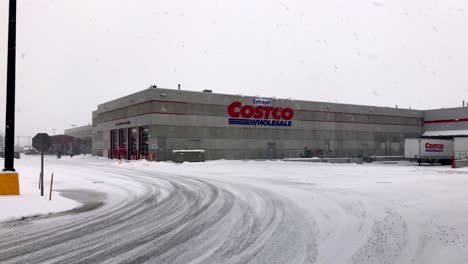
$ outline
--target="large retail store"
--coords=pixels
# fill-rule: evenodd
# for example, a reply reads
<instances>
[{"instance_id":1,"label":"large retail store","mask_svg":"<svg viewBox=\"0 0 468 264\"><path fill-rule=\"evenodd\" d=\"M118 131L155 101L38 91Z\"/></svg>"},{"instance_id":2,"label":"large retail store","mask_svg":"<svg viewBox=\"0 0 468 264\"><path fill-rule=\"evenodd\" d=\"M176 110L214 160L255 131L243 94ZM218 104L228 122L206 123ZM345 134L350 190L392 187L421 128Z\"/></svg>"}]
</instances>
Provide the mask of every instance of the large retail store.
<instances>
[{"instance_id":1,"label":"large retail store","mask_svg":"<svg viewBox=\"0 0 468 264\"><path fill-rule=\"evenodd\" d=\"M126 159L172 160L172 150L187 150L200 149L205 151L206 159L273 159L308 156L325 157L358 157L403 155L404 139L420 137L428 133L447 136L452 131L460 131L468 129L468 107L430 110L418 110L343 104L221 94L217 94L210 91L197 92L171 89L151 88L99 105L92 115L92 126L86 127L92 135L92 154L98 156Z\"/></svg>"}]
</instances>

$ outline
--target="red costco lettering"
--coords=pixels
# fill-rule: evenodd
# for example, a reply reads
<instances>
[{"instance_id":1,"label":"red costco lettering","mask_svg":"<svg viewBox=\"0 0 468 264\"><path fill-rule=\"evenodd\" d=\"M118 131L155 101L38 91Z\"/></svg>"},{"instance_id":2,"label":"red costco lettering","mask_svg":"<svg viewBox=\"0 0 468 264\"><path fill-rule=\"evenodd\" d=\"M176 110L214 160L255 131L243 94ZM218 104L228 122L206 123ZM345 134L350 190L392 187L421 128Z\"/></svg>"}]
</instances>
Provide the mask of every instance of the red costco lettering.
<instances>
[{"instance_id":1,"label":"red costco lettering","mask_svg":"<svg viewBox=\"0 0 468 264\"><path fill-rule=\"evenodd\" d=\"M282 110L281 108L274 108L273 111L272 115L274 119L278 119L277 120L281 118L281 114Z\"/></svg>"},{"instance_id":2,"label":"red costco lettering","mask_svg":"<svg viewBox=\"0 0 468 264\"><path fill-rule=\"evenodd\" d=\"M232 102L228 107L228 112L229 116L238 118L240 114L239 111L240 111L241 103L239 102ZM238 109L240 110L235 110Z\"/></svg>"},{"instance_id":3,"label":"red costco lettering","mask_svg":"<svg viewBox=\"0 0 468 264\"><path fill-rule=\"evenodd\" d=\"M247 118L251 118L254 114L254 107L250 106L251 105L246 105L241 108L241 112L240 112L242 117Z\"/></svg>"},{"instance_id":4,"label":"red costco lettering","mask_svg":"<svg viewBox=\"0 0 468 264\"><path fill-rule=\"evenodd\" d=\"M270 114L273 119L279 120L281 119L285 120L289 120L293 118L294 113L293 109L289 108L284 108L278 107L274 108L270 106L258 106L244 105L243 107L241 102L232 102L228 107L227 111L230 117L238 118L240 117L245 118L266 119L270 119Z\"/></svg>"},{"instance_id":5,"label":"red costco lettering","mask_svg":"<svg viewBox=\"0 0 468 264\"><path fill-rule=\"evenodd\" d=\"M425 147L428 149L443 149L444 147L444 145L442 144L432 144L428 142L428 143L425 144Z\"/></svg>"},{"instance_id":6,"label":"red costco lettering","mask_svg":"<svg viewBox=\"0 0 468 264\"><path fill-rule=\"evenodd\" d=\"M294 113L292 109L290 108L284 108L282 114L282 118L285 120L290 120L294 115Z\"/></svg>"}]
</instances>

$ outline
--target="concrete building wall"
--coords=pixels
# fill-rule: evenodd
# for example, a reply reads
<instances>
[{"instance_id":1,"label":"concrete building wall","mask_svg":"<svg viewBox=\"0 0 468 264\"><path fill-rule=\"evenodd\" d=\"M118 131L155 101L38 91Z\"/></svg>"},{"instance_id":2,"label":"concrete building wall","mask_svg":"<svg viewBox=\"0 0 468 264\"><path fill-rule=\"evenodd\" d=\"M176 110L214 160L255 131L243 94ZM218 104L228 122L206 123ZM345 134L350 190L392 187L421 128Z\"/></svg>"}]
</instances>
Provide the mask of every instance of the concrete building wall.
<instances>
[{"instance_id":1,"label":"concrete building wall","mask_svg":"<svg viewBox=\"0 0 468 264\"><path fill-rule=\"evenodd\" d=\"M468 107L460 107L456 108L451 108L431 110L424 111L424 127L426 131L443 130L455 130L468 129Z\"/></svg>"},{"instance_id":2,"label":"concrete building wall","mask_svg":"<svg viewBox=\"0 0 468 264\"><path fill-rule=\"evenodd\" d=\"M247 126L228 124L227 106L233 102L252 105L253 97L162 89L149 89L100 105L93 113L93 155L107 156L110 145L110 130L146 126L150 127L150 136L156 157L160 160L171 159L172 149L206 149L206 159L243 159L299 157L304 151L305 147L317 156L336 157L351 157L377 155L401 155L403 151L403 142L405 137L419 137L423 131L423 111L413 110L341 104L278 99L272 99L273 107L288 107L294 110L291 127Z\"/></svg>"},{"instance_id":3,"label":"concrete building wall","mask_svg":"<svg viewBox=\"0 0 468 264\"><path fill-rule=\"evenodd\" d=\"M88 154L93 152L92 149L93 149L92 144L93 133L93 129L92 125L87 125L83 126L77 127L70 129L66 129L63 134L70 136L78 138L81 140L80 151L78 152Z\"/></svg>"},{"instance_id":4,"label":"concrete building wall","mask_svg":"<svg viewBox=\"0 0 468 264\"><path fill-rule=\"evenodd\" d=\"M71 136L78 138L91 137L93 132L92 129L92 125L84 125L86 126L74 127L76 128L66 129L63 134Z\"/></svg>"}]
</instances>

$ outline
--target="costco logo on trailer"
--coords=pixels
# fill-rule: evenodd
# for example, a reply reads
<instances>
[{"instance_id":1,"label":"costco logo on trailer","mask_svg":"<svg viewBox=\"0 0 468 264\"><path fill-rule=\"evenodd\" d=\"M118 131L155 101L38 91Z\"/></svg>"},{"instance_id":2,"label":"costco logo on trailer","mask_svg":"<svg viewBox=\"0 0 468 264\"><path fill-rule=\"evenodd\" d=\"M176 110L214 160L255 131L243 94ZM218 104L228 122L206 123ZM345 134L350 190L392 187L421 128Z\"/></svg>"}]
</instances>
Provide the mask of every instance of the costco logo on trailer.
<instances>
[{"instance_id":1,"label":"costco logo on trailer","mask_svg":"<svg viewBox=\"0 0 468 264\"><path fill-rule=\"evenodd\" d=\"M432 144L428 142L428 143L425 144L426 151L429 152L443 152L444 148L444 145L442 144Z\"/></svg>"},{"instance_id":2,"label":"costco logo on trailer","mask_svg":"<svg viewBox=\"0 0 468 264\"><path fill-rule=\"evenodd\" d=\"M289 121L294 117L294 112L291 108L271 107L272 102L271 100L259 99L254 99L253 102L257 106L247 105L249 104L244 105L240 102L234 102L229 105L227 109L228 114L231 118L228 119L228 124L235 125L267 126L292 127L292 121Z\"/></svg>"}]
</instances>

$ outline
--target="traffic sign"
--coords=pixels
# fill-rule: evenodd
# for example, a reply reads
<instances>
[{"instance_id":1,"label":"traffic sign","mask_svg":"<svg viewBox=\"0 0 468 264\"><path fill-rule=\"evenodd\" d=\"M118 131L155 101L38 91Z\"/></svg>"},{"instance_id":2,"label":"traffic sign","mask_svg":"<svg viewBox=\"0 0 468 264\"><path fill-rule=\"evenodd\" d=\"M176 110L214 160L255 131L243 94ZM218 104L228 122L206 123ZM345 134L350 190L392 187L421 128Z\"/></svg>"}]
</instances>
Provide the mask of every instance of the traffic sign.
<instances>
[{"instance_id":1,"label":"traffic sign","mask_svg":"<svg viewBox=\"0 0 468 264\"><path fill-rule=\"evenodd\" d=\"M44 151L47 151L51 146L51 141L50 136L46 133L38 133L37 135L33 137L32 142L33 147L37 150L40 151L42 150L42 146L44 147Z\"/></svg>"},{"instance_id":2,"label":"traffic sign","mask_svg":"<svg viewBox=\"0 0 468 264\"><path fill-rule=\"evenodd\" d=\"M46 133L38 133L37 135L33 137L32 144L35 149L39 151L41 151L41 169L40 178L41 196L45 195L44 194L44 190L43 186L44 186L43 182L44 172L44 152L48 150L51 146L51 140L48 134Z\"/></svg>"}]
</instances>

